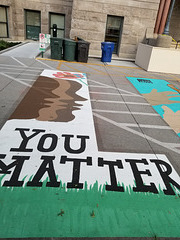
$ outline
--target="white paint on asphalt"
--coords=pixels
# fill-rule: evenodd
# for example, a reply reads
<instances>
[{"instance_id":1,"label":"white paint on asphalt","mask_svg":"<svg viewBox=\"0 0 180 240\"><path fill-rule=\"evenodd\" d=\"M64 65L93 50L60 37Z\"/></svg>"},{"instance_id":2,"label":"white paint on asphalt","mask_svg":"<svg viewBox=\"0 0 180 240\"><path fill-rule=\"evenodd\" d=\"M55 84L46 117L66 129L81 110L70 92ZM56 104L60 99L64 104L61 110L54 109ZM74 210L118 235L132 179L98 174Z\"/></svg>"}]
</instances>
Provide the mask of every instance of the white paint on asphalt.
<instances>
[{"instance_id":1,"label":"white paint on asphalt","mask_svg":"<svg viewBox=\"0 0 180 240\"><path fill-rule=\"evenodd\" d=\"M31 85L22 81L21 81L18 79L13 77L1 72L0 74L4 76L17 82L21 84L26 86L31 87Z\"/></svg>"},{"instance_id":2,"label":"white paint on asphalt","mask_svg":"<svg viewBox=\"0 0 180 240\"><path fill-rule=\"evenodd\" d=\"M3 72L4 69L4 71L8 70L17 71L21 71L22 73L22 70L29 72L33 71L31 72L37 72L38 73L44 69L30 69L27 67L28 68L16 67L11 68L13 67L9 67L1 66L1 63L0 65L0 70L1 68Z\"/></svg>"},{"instance_id":3,"label":"white paint on asphalt","mask_svg":"<svg viewBox=\"0 0 180 240\"><path fill-rule=\"evenodd\" d=\"M49 70L50 69L56 70L56 68L50 66L41 61L36 59L36 61L40 63L45 66L46 66L47 69L47 66Z\"/></svg>"},{"instance_id":4,"label":"white paint on asphalt","mask_svg":"<svg viewBox=\"0 0 180 240\"><path fill-rule=\"evenodd\" d=\"M16 72L14 73L14 72L0 72L5 74L12 74L12 75L17 75L18 73L19 75L22 74L22 75L28 75L28 76L37 76L37 74L35 75L35 74L25 73L25 72ZM39 74L38 75L39 75Z\"/></svg>"},{"instance_id":5,"label":"white paint on asphalt","mask_svg":"<svg viewBox=\"0 0 180 240\"><path fill-rule=\"evenodd\" d=\"M124 123L118 123L118 125L124 127L122 126L129 127L138 127L143 128L158 129L165 130L169 130L172 129L168 126L153 125L142 124L138 124Z\"/></svg>"},{"instance_id":6,"label":"white paint on asphalt","mask_svg":"<svg viewBox=\"0 0 180 240\"><path fill-rule=\"evenodd\" d=\"M154 113L136 112L122 111L117 111L109 110L97 109L93 109L94 112L110 113L121 114L137 115L141 115L145 116L143 115L148 116L158 116L159 118L159 114Z\"/></svg>"},{"instance_id":7,"label":"white paint on asphalt","mask_svg":"<svg viewBox=\"0 0 180 240\"><path fill-rule=\"evenodd\" d=\"M15 58L16 57L10 57L17 62L22 66L28 67L26 66L28 65L26 65L20 61Z\"/></svg>"},{"instance_id":8,"label":"white paint on asphalt","mask_svg":"<svg viewBox=\"0 0 180 240\"><path fill-rule=\"evenodd\" d=\"M130 94L131 96L135 96L144 98L144 97L138 94L134 93L131 92L120 88L110 86L106 84L98 82L94 80L89 79L87 80L93 82L102 86L107 86L108 88L115 89L122 92Z\"/></svg>"},{"instance_id":9,"label":"white paint on asphalt","mask_svg":"<svg viewBox=\"0 0 180 240\"><path fill-rule=\"evenodd\" d=\"M115 104L116 103L121 104L125 104L140 105L149 105L150 107L150 104L148 103L134 102L119 101L115 101L105 100L101 100L91 99L92 102L103 103L111 103ZM91 91L90 93L92 93Z\"/></svg>"},{"instance_id":10,"label":"white paint on asphalt","mask_svg":"<svg viewBox=\"0 0 180 240\"><path fill-rule=\"evenodd\" d=\"M165 148L172 151L177 153L180 154L180 150L175 147L174 144L169 143L165 143L151 137L143 133L140 133L140 132L123 125L121 125L118 123L112 120L100 115L101 114L93 113L93 115L100 119L109 123L115 126L123 129L133 134L141 137L148 140Z\"/></svg>"},{"instance_id":11,"label":"white paint on asphalt","mask_svg":"<svg viewBox=\"0 0 180 240\"><path fill-rule=\"evenodd\" d=\"M21 67L16 65L8 64L9 65L5 64L1 64L0 62L0 68L5 68L10 69L8 68L13 69L11 68L22 70L22 69L26 70L27 69L29 71L33 71L31 70L30 69L36 70L40 70L43 71L44 69L44 68L30 67L31 66Z\"/></svg>"}]
</instances>

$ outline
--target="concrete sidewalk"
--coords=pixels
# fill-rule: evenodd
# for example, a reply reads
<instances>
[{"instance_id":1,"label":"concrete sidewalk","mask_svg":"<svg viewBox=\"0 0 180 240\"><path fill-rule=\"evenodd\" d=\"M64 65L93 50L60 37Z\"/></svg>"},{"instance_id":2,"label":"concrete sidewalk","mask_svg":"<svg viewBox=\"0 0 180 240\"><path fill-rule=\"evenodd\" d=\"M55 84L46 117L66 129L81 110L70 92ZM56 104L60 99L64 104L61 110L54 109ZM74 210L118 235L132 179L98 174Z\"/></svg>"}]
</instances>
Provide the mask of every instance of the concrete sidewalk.
<instances>
[{"instance_id":1,"label":"concrete sidewalk","mask_svg":"<svg viewBox=\"0 0 180 240\"><path fill-rule=\"evenodd\" d=\"M159 194L154 194L148 190L144 192L134 192L131 187L131 195L127 190L123 193L105 191L94 185L90 191L86 189L84 201L79 197L78 192L83 194L83 190L68 192L64 191L64 185L60 188L43 188L45 195L36 198L36 194L42 194L38 187L20 189L29 192L28 199L24 200L25 195L23 191L19 191L24 197L13 197L13 208L9 207L0 210L3 225L0 230L4 232L4 237L14 237L14 232L10 232L5 226L7 221L11 229L16 228L16 233L20 238L31 237L46 237L50 240L50 237L67 237L72 240L74 236L96 239L107 237L115 237L119 239L136 239L166 239L171 239L180 237L179 227L180 223L179 195L167 195L162 191L171 188L167 183L171 177L169 161L178 175L172 175L172 180L175 176L179 185L180 163L180 139L170 125L157 113L152 105L148 100L157 95L158 91L151 95L143 95L138 87L142 84L142 89L147 89L157 82L163 92L164 82L175 88L180 89L180 75L153 73L147 72L130 62L112 60L110 64L102 63L99 59L89 58L88 63L69 62L44 58L32 58L4 56L0 55L0 96L1 126L6 122L44 69L52 70L56 72L61 71L81 73L86 73L94 121L95 131L99 154L106 160L105 177L109 176L109 168L113 176L107 181L110 186L112 180L114 185L121 182L121 176L129 178L129 176L116 160L120 161L125 157L127 161L123 161L123 166L127 166L128 159L135 161L136 165L132 164L135 174L142 188L150 187L154 182L154 178L161 179L159 173L152 168L152 175L148 173L150 164L146 164L144 159L157 160L165 156L169 159L168 166L158 166L163 178L166 174L166 181L161 189L157 186ZM62 125L51 132L49 126L54 122L42 122L39 128L32 124L32 129L46 129L49 134L43 135L39 144L36 139L32 141L33 153L42 147L43 155L49 146L44 146L45 139L51 137L52 133L57 134ZM2 193L5 202L7 194L10 188L11 197L19 189L10 187L6 192L3 186ZM55 160L48 163L43 171L47 173ZM171 87L169 95L176 94L175 102L180 97L175 89L173 93ZM82 168L88 177L89 171L85 163L82 163ZM166 105L172 100L163 93ZM28 127L24 128L28 136L32 134ZM40 228L44 234L39 235L38 224L42 224ZM173 112L168 111L170 118L175 119ZM49 152L49 156L57 156L54 152ZM18 222L13 220L17 218L17 211L20 217ZM85 123L89 120L85 117L81 120ZM72 174L69 174L68 182L72 180ZM85 181L81 174L79 181ZM39 156L30 159L40 160ZM58 155L58 168L61 157ZM114 180L116 173L120 178ZM13 134L20 136L14 129ZM58 140L62 141L62 136L58 136ZM31 211L35 214L30 219ZM8 153L12 146L6 148ZM12 210L9 215L6 209ZM44 85L43 92L48 88ZM54 80L49 80L50 86ZM35 207L29 210L33 203ZM41 215L36 212L36 206ZM12 139L11 143L18 144ZM75 148L80 145L73 144ZM45 99L49 99L49 93ZM140 85L134 84L133 80ZM140 183L143 178L144 184ZM95 150L92 149L92 156ZM19 181L24 177L20 176ZM81 123L78 128L81 129Z\"/></svg>"},{"instance_id":2,"label":"concrete sidewalk","mask_svg":"<svg viewBox=\"0 0 180 240\"><path fill-rule=\"evenodd\" d=\"M11 49L6 49L8 50L2 53L0 53L1 56L17 57L24 58L36 58L40 53L39 46L39 42L28 42L23 44L18 46L18 45L15 47Z\"/></svg>"}]
</instances>

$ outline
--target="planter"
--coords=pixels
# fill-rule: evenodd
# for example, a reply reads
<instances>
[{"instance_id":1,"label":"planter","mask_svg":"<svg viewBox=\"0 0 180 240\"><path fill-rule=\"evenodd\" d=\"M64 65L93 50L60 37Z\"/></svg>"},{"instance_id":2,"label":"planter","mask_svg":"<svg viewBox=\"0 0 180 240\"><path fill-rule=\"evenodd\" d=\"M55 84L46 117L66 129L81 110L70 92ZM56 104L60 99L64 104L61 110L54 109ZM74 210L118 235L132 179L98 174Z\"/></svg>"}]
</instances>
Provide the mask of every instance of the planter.
<instances>
[{"instance_id":1,"label":"planter","mask_svg":"<svg viewBox=\"0 0 180 240\"><path fill-rule=\"evenodd\" d=\"M180 51L175 49L168 48L156 47L145 44L139 43L135 61L136 64L144 69L148 71L155 72L169 73L176 74L180 74Z\"/></svg>"}]
</instances>

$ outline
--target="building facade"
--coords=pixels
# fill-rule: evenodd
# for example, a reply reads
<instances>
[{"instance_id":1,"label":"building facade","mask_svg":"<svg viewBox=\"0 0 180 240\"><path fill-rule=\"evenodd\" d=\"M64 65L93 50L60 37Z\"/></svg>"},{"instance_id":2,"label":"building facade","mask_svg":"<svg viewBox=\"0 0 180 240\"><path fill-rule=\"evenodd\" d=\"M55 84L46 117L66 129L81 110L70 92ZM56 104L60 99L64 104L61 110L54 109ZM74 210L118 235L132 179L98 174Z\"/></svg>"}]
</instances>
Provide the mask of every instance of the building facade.
<instances>
[{"instance_id":1,"label":"building facade","mask_svg":"<svg viewBox=\"0 0 180 240\"><path fill-rule=\"evenodd\" d=\"M28 1L20 0L0 0L0 38L11 40L23 41L27 39L38 40L39 34L40 32L47 33L52 33L53 24L57 24L58 33L58 37L69 37L71 26L72 4L72 0L32 0Z\"/></svg>"},{"instance_id":2,"label":"building facade","mask_svg":"<svg viewBox=\"0 0 180 240\"><path fill-rule=\"evenodd\" d=\"M114 54L121 58L128 59L134 59L136 54L138 43L143 41L146 36L147 32L153 32L155 25L158 11L161 0L82 0L31 0L27 1L21 0L0 0L0 39L22 41L27 39L38 40L39 32L52 34L53 24L57 24L57 29L58 37L73 38L77 36L91 43L90 46L90 56L101 56L101 42L106 41L111 41L115 42ZM172 19L172 22L179 22L179 16L178 12L179 8L179 1L177 1ZM171 33L175 34L174 25L171 25ZM180 38L180 36L176 36L176 38ZM179 23L177 23L177 28Z\"/></svg>"}]
</instances>

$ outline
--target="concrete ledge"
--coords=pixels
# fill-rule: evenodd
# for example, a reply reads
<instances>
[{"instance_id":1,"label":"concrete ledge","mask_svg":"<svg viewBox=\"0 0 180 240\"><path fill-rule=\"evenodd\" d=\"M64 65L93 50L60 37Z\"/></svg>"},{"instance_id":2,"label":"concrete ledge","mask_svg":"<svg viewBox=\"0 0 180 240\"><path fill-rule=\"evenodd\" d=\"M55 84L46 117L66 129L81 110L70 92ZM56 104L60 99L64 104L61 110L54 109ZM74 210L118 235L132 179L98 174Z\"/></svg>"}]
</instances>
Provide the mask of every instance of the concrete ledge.
<instances>
[{"instance_id":1,"label":"concrete ledge","mask_svg":"<svg viewBox=\"0 0 180 240\"><path fill-rule=\"evenodd\" d=\"M24 42L18 41L20 42L21 42L21 43L11 47L5 49L0 51L0 54L2 54L9 51L21 46L29 42ZM12 40L11 42L13 42Z\"/></svg>"},{"instance_id":2,"label":"concrete ledge","mask_svg":"<svg viewBox=\"0 0 180 240\"><path fill-rule=\"evenodd\" d=\"M180 74L180 51L175 49L167 48L155 47L145 44L139 43L135 61L136 64L144 69L148 71L155 72L159 72L176 74Z\"/></svg>"}]
</instances>

